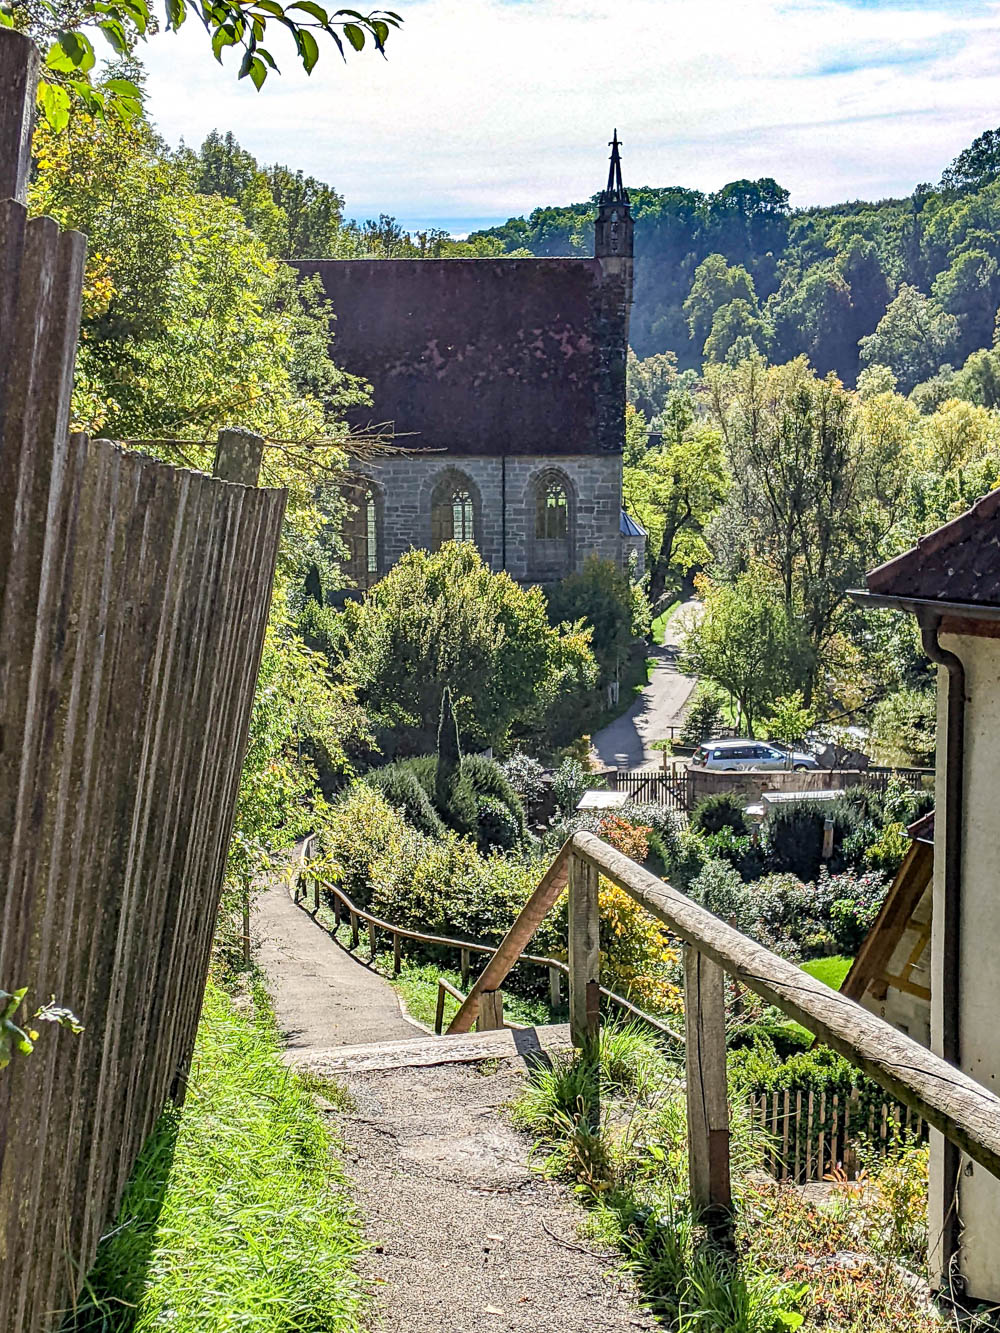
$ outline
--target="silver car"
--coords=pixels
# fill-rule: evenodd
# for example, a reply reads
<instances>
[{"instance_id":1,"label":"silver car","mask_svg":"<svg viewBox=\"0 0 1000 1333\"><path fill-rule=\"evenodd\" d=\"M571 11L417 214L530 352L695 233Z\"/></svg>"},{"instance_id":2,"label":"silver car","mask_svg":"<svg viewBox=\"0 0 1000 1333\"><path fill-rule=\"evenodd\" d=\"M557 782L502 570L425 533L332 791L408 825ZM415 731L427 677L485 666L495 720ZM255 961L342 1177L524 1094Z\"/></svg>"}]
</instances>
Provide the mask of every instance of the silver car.
<instances>
[{"instance_id":1,"label":"silver car","mask_svg":"<svg viewBox=\"0 0 1000 1333\"><path fill-rule=\"evenodd\" d=\"M784 770L802 771L819 768L817 760L807 753L785 750L765 742L747 739L706 741L696 749L692 758L692 765L716 771L751 771Z\"/></svg>"}]
</instances>

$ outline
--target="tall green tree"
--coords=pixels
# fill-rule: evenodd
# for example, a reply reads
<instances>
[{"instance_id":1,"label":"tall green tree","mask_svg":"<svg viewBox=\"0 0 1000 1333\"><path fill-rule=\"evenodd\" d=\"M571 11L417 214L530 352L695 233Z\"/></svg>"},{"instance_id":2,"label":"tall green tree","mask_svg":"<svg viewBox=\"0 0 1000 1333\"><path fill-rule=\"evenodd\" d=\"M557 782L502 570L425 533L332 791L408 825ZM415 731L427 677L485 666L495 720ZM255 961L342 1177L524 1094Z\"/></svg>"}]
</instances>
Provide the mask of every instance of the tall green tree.
<instances>
[{"instance_id":1,"label":"tall green tree","mask_svg":"<svg viewBox=\"0 0 1000 1333\"><path fill-rule=\"evenodd\" d=\"M873 333L860 341L861 359L866 364L885 364L891 368L903 392L908 392L919 382L936 373L945 362L951 360L958 348L959 328L957 318L912 285L903 284Z\"/></svg>"},{"instance_id":2,"label":"tall green tree","mask_svg":"<svg viewBox=\"0 0 1000 1333\"><path fill-rule=\"evenodd\" d=\"M755 356L734 369L720 369L709 378L713 413L721 431L734 483L727 502L733 529L741 534L742 559L769 570L789 614L801 617L814 662L819 669L850 586L857 586L867 568L876 562L903 515L907 490L907 461L900 456L891 418L863 414L853 396L831 375L820 381L802 358L781 367L771 367ZM812 681L806 684L807 703L811 702Z\"/></svg>"},{"instance_id":3,"label":"tall green tree","mask_svg":"<svg viewBox=\"0 0 1000 1333\"><path fill-rule=\"evenodd\" d=\"M781 697L791 694L810 673L810 647L796 616L790 613L778 589L763 570L755 569L740 575L734 583L710 585L704 589L703 607L686 628L680 664L682 670L719 686L737 702L743 728L752 737L757 719Z\"/></svg>"}]
</instances>

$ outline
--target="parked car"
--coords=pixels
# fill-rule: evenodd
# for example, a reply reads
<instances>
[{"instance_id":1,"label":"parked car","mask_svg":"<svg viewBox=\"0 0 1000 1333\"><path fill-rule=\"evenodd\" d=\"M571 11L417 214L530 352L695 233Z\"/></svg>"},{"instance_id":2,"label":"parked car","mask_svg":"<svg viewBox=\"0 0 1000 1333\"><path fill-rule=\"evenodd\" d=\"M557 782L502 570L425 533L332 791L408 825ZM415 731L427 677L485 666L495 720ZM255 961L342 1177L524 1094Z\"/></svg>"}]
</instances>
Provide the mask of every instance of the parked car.
<instances>
[{"instance_id":1,"label":"parked car","mask_svg":"<svg viewBox=\"0 0 1000 1333\"><path fill-rule=\"evenodd\" d=\"M716 771L750 771L787 770L802 771L820 768L814 756L804 752L785 750L769 743L747 739L735 739L703 742L695 751L691 761L692 765Z\"/></svg>"}]
</instances>

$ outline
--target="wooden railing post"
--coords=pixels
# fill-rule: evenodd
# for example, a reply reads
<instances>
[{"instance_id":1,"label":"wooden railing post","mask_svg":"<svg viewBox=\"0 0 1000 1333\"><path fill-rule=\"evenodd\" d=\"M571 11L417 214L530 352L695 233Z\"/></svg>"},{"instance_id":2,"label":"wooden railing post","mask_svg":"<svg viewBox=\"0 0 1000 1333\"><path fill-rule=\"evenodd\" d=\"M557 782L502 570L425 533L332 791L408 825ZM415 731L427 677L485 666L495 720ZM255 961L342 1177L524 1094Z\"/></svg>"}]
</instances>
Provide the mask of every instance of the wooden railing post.
<instances>
[{"instance_id":1,"label":"wooden railing post","mask_svg":"<svg viewBox=\"0 0 1000 1333\"><path fill-rule=\"evenodd\" d=\"M398 932L394 930L393 935L393 970L394 976L399 976L401 971L401 938Z\"/></svg>"},{"instance_id":2,"label":"wooden railing post","mask_svg":"<svg viewBox=\"0 0 1000 1333\"><path fill-rule=\"evenodd\" d=\"M351 948L357 948L359 941L359 927L357 914L351 910L350 915L351 939Z\"/></svg>"},{"instance_id":3,"label":"wooden railing post","mask_svg":"<svg viewBox=\"0 0 1000 1333\"><path fill-rule=\"evenodd\" d=\"M461 985L464 990L468 987L470 976L470 951L466 948L460 949L460 965Z\"/></svg>"},{"instance_id":4,"label":"wooden railing post","mask_svg":"<svg viewBox=\"0 0 1000 1333\"><path fill-rule=\"evenodd\" d=\"M569 979L571 1040L576 1047L583 1047L595 1041L599 1033L600 997L600 972L598 875L595 869L579 856L571 855L569 861Z\"/></svg>"},{"instance_id":5,"label":"wooden railing post","mask_svg":"<svg viewBox=\"0 0 1000 1333\"><path fill-rule=\"evenodd\" d=\"M219 430L213 470L213 476L224 481L257 487L265 440L247 429Z\"/></svg>"},{"instance_id":6,"label":"wooden railing post","mask_svg":"<svg viewBox=\"0 0 1000 1333\"><path fill-rule=\"evenodd\" d=\"M727 1240L731 1231L732 1207L730 1172L730 1142L726 1053L724 971L693 946L685 946L685 1008L687 1117L689 1148L689 1178L693 1215L707 1224L719 1240Z\"/></svg>"},{"instance_id":7,"label":"wooden railing post","mask_svg":"<svg viewBox=\"0 0 1000 1333\"><path fill-rule=\"evenodd\" d=\"M494 1030L503 1028L503 1000L501 990L481 992L479 998L479 1006L478 1027L479 1031Z\"/></svg>"},{"instance_id":8,"label":"wooden railing post","mask_svg":"<svg viewBox=\"0 0 1000 1333\"><path fill-rule=\"evenodd\" d=\"M561 1003L561 975L558 969L550 966L548 970L549 976L549 985L550 1007L557 1010Z\"/></svg>"},{"instance_id":9,"label":"wooden railing post","mask_svg":"<svg viewBox=\"0 0 1000 1333\"><path fill-rule=\"evenodd\" d=\"M317 914L320 907L320 881L318 876L313 876L313 912Z\"/></svg>"}]
</instances>

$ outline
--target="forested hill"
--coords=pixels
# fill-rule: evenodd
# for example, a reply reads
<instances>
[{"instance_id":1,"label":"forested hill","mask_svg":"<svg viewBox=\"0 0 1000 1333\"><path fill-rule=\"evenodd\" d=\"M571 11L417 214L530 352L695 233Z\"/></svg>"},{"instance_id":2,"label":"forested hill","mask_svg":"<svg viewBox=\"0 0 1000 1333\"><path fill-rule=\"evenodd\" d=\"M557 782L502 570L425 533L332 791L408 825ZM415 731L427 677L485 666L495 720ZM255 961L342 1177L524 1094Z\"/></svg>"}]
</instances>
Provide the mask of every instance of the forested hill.
<instances>
[{"instance_id":1,"label":"forested hill","mask_svg":"<svg viewBox=\"0 0 1000 1333\"><path fill-rule=\"evenodd\" d=\"M960 366L972 352L991 345L1000 297L1000 130L985 132L946 169L938 186L918 185L910 197L794 211L787 191L771 178L735 181L712 195L679 187L633 189L631 195L636 225L636 276L631 341L638 358L672 351L681 367L700 370L704 361L731 359L752 342L777 363L805 352L818 372L833 370L852 385L861 366L876 361L891 364L903 391L935 374L942 364ZM594 199L562 207L547 207L470 237L470 242L546 256L592 253Z\"/></svg>"}]
</instances>

